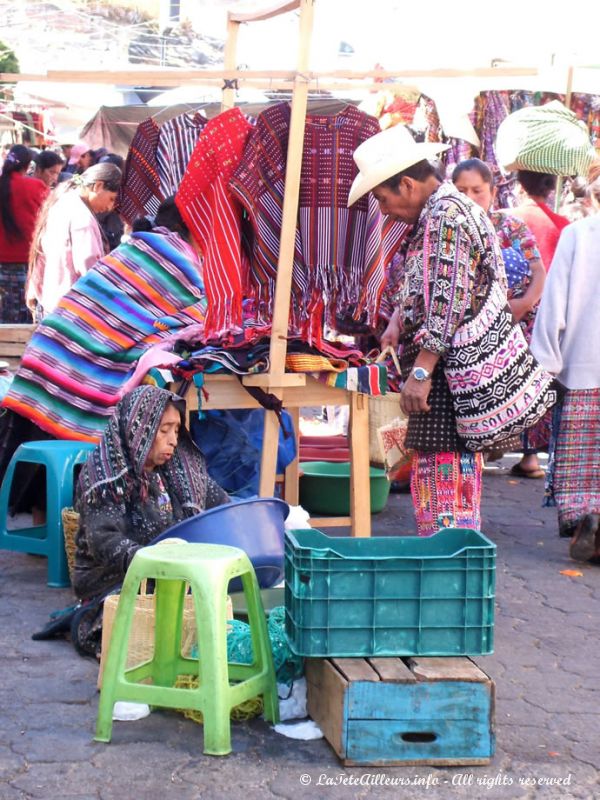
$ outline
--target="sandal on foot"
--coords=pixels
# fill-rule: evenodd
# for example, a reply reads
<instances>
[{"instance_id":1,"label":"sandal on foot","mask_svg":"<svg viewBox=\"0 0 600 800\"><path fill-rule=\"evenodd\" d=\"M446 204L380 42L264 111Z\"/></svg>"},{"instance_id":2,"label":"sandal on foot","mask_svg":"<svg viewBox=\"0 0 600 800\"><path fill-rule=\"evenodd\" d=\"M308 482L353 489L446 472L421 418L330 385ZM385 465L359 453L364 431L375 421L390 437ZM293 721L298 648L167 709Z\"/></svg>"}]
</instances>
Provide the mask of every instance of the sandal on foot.
<instances>
[{"instance_id":1,"label":"sandal on foot","mask_svg":"<svg viewBox=\"0 0 600 800\"><path fill-rule=\"evenodd\" d=\"M511 468L510 473L511 475L530 479L540 479L545 477L545 472L543 469L539 468L531 470L524 470L518 462Z\"/></svg>"},{"instance_id":2,"label":"sandal on foot","mask_svg":"<svg viewBox=\"0 0 600 800\"><path fill-rule=\"evenodd\" d=\"M575 533L569 547L569 554L572 559L582 562L586 562L598 555L598 550L596 546L596 538L599 521L599 515L595 514L587 514L578 525Z\"/></svg>"}]
</instances>

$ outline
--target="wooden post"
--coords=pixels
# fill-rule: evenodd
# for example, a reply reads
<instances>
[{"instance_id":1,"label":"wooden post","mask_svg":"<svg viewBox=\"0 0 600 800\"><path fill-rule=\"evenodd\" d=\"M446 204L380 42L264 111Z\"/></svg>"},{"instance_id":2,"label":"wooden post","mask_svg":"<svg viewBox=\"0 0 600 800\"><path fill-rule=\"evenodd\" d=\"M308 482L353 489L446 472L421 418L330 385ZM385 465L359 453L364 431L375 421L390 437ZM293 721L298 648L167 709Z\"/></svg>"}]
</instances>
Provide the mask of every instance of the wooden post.
<instances>
[{"instance_id":1,"label":"wooden post","mask_svg":"<svg viewBox=\"0 0 600 800\"><path fill-rule=\"evenodd\" d=\"M233 19L230 11L227 17L227 34L224 53L224 70L235 70L237 65L237 45L240 22ZM235 89L228 86L226 81L222 93L221 112L234 107L235 103Z\"/></svg>"},{"instance_id":2,"label":"wooden post","mask_svg":"<svg viewBox=\"0 0 600 800\"><path fill-rule=\"evenodd\" d=\"M371 535L370 491L370 470L368 458L369 446L368 413L368 396L351 391L349 428L350 438L350 462L351 466L350 489L351 529L352 536L367 537Z\"/></svg>"},{"instance_id":3,"label":"wooden post","mask_svg":"<svg viewBox=\"0 0 600 800\"><path fill-rule=\"evenodd\" d=\"M308 82L305 74L308 69L313 20L313 0L300 0L300 33L298 67L293 89L290 128L282 218L280 249L274 303L270 350L269 391L282 400L283 392L289 316L295 237L299 202L300 174L302 162L304 133L308 95ZM273 494L274 488L278 439L278 421L274 412L267 412L265 418L259 495L268 496Z\"/></svg>"},{"instance_id":4,"label":"wooden post","mask_svg":"<svg viewBox=\"0 0 600 800\"><path fill-rule=\"evenodd\" d=\"M286 469L285 474L285 501L292 505L299 505L299 474L300 470L299 459L299 429L300 409L296 407L288 409L294 428L294 434L296 445L297 456Z\"/></svg>"}]
</instances>

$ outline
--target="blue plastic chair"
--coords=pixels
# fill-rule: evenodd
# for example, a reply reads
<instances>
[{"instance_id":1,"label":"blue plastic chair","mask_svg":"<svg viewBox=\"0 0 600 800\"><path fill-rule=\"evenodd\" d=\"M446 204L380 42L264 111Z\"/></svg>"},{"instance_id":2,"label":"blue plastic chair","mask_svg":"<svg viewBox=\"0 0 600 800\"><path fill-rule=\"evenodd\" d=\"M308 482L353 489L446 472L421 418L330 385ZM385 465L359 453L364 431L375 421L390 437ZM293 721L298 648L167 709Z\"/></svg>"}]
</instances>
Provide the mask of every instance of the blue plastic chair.
<instances>
[{"instance_id":1,"label":"blue plastic chair","mask_svg":"<svg viewBox=\"0 0 600 800\"><path fill-rule=\"evenodd\" d=\"M20 445L14 454L6 471L0 491L0 549L43 555L48 557L48 586L58 588L69 586L70 582L66 557L61 513L63 508L73 505L74 467L86 461L90 451L95 448L95 444L79 442L50 440L30 442ZM23 462L46 466L46 492L47 508L45 524L16 530L8 530L9 502L15 469L19 462Z\"/></svg>"}]
</instances>

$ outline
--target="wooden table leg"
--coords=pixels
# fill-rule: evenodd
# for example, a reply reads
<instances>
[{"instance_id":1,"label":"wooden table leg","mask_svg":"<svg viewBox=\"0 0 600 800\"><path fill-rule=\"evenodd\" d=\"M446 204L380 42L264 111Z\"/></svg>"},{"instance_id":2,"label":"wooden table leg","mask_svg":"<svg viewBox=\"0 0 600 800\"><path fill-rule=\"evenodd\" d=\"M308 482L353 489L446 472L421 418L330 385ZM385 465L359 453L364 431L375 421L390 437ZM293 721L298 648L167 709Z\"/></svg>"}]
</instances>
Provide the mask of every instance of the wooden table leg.
<instances>
[{"instance_id":1,"label":"wooden table leg","mask_svg":"<svg viewBox=\"0 0 600 800\"><path fill-rule=\"evenodd\" d=\"M277 415L272 411L266 411L265 416L259 487L259 496L264 497L273 497L275 486L276 468L279 437L279 421Z\"/></svg>"},{"instance_id":2,"label":"wooden table leg","mask_svg":"<svg viewBox=\"0 0 600 800\"><path fill-rule=\"evenodd\" d=\"M367 537L371 536L370 489L369 440L368 419L368 397L362 393L350 392L350 409L349 432L351 456L350 499L351 528L352 536Z\"/></svg>"},{"instance_id":3,"label":"wooden table leg","mask_svg":"<svg viewBox=\"0 0 600 800\"><path fill-rule=\"evenodd\" d=\"M300 431L299 433L300 408L295 407L286 409L290 416L292 421L296 443L296 457L288 466L285 471L285 500L291 505L299 505L299 470L300 472L299 457L300 456L299 447Z\"/></svg>"}]
</instances>

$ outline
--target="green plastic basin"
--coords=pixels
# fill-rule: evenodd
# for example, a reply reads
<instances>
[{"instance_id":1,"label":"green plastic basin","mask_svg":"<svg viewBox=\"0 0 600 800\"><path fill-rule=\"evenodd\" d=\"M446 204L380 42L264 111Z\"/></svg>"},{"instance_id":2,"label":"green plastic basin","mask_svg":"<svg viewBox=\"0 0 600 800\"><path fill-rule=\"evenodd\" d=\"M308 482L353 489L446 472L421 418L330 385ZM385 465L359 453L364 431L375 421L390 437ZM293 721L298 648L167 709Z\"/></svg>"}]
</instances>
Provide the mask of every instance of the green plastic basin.
<instances>
[{"instance_id":1,"label":"green plastic basin","mask_svg":"<svg viewBox=\"0 0 600 800\"><path fill-rule=\"evenodd\" d=\"M337 463L316 461L300 463L302 474L300 478L300 505L312 514L340 515L345 516L350 515L350 462ZM384 509L388 499L390 488L390 484L386 477L383 469L370 467L370 505L371 513L379 513Z\"/></svg>"}]
</instances>

